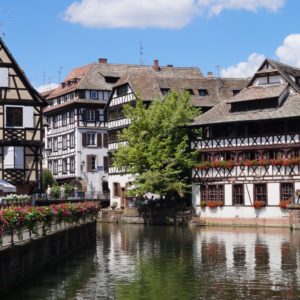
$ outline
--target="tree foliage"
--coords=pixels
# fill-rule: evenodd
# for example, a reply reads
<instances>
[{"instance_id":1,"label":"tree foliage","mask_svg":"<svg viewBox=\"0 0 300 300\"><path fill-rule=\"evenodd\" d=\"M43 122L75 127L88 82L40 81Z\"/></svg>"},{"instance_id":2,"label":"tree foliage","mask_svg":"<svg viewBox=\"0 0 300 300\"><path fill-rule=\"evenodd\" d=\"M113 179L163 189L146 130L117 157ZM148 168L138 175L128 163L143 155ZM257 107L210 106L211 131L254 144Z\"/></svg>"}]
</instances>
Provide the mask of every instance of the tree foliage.
<instances>
[{"instance_id":1,"label":"tree foliage","mask_svg":"<svg viewBox=\"0 0 300 300\"><path fill-rule=\"evenodd\" d=\"M130 126L121 132L121 139L127 141L126 145L120 147L113 155L114 166L127 172L134 175L134 189L129 193L141 195L147 192L157 193L163 195L175 192L180 194L186 191L188 187L188 180L187 176L194 165L196 156L195 151L191 151L189 145L189 134L191 130L184 126L190 123L199 114L198 110L190 105L189 97L188 93L179 94L172 92L162 98L154 100L148 109L140 98L136 100L135 105L125 105L124 110L125 116L131 120Z\"/></svg>"},{"instance_id":2,"label":"tree foliage","mask_svg":"<svg viewBox=\"0 0 300 300\"><path fill-rule=\"evenodd\" d=\"M46 190L48 186L48 185L52 186L57 183L56 182L50 170L48 169L43 169L42 174L42 186L43 190Z\"/></svg>"}]
</instances>

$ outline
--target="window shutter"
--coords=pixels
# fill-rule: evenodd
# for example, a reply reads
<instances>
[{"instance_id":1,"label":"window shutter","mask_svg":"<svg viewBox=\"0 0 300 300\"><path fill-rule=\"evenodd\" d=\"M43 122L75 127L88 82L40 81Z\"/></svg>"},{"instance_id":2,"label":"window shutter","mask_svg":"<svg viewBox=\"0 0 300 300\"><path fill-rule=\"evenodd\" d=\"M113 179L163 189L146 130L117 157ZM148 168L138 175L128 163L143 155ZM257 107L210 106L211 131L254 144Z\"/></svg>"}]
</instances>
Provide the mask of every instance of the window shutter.
<instances>
[{"instance_id":1,"label":"window shutter","mask_svg":"<svg viewBox=\"0 0 300 300\"><path fill-rule=\"evenodd\" d=\"M103 135L103 146L104 148L108 148L108 135L109 134L105 133Z\"/></svg>"},{"instance_id":2,"label":"window shutter","mask_svg":"<svg viewBox=\"0 0 300 300\"><path fill-rule=\"evenodd\" d=\"M100 121L99 114L100 116L98 109L97 111L96 109L95 114L96 121Z\"/></svg>"},{"instance_id":3,"label":"window shutter","mask_svg":"<svg viewBox=\"0 0 300 300\"><path fill-rule=\"evenodd\" d=\"M108 172L108 157L106 156L103 157L103 162L104 172Z\"/></svg>"},{"instance_id":4,"label":"window shutter","mask_svg":"<svg viewBox=\"0 0 300 300\"><path fill-rule=\"evenodd\" d=\"M98 147L102 147L102 135L103 134L99 133L97 135L97 145Z\"/></svg>"},{"instance_id":5,"label":"window shutter","mask_svg":"<svg viewBox=\"0 0 300 300\"><path fill-rule=\"evenodd\" d=\"M86 133L82 133L82 146L86 146L87 144L87 134Z\"/></svg>"},{"instance_id":6,"label":"window shutter","mask_svg":"<svg viewBox=\"0 0 300 300\"><path fill-rule=\"evenodd\" d=\"M5 146L4 149L4 168L14 168L14 147L12 146Z\"/></svg>"},{"instance_id":7,"label":"window shutter","mask_svg":"<svg viewBox=\"0 0 300 300\"><path fill-rule=\"evenodd\" d=\"M86 158L87 168L87 172L91 172L92 166L91 155L87 155Z\"/></svg>"},{"instance_id":8,"label":"window shutter","mask_svg":"<svg viewBox=\"0 0 300 300\"><path fill-rule=\"evenodd\" d=\"M22 147L15 147L14 158L15 156L15 168L18 169L24 169L24 148Z\"/></svg>"}]
</instances>

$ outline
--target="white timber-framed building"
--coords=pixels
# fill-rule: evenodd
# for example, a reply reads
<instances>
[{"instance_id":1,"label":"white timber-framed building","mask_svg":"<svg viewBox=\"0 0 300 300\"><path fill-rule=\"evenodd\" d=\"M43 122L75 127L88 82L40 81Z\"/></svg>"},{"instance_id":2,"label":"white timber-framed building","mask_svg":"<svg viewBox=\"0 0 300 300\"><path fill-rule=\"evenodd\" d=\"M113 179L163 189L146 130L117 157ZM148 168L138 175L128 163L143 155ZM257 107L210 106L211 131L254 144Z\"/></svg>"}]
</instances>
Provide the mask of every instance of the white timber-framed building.
<instances>
[{"instance_id":1,"label":"white timber-framed building","mask_svg":"<svg viewBox=\"0 0 300 300\"><path fill-rule=\"evenodd\" d=\"M117 150L120 144L126 143L126 141L120 140L120 134L124 128L129 126L130 120L124 117L123 110L124 104L129 103L134 104L138 95L148 107L153 99L162 97L172 90L179 92L188 91L191 96L191 103L203 111L207 111L226 98L236 94L246 86L248 80L240 79L227 79L215 77L209 72L207 77L203 76L198 67L175 67L172 65L160 66L158 60L154 60L153 66L147 66L131 67L113 87L112 93L106 108L109 138L108 146L109 154L109 173L108 180L109 188L111 192L110 196L111 203L116 202L119 207L126 207L127 203L126 198L126 192L130 189L134 179L132 175L128 174L122 170L119 170L113 166L112 153Z\"/></svg>"},{"instance_id":2,"label":"white timber-framed building","mask_svg":"<svg viewBox=\"0 0 300 300\"><path fill-rule=\"evenodd\" d=\"M235 224L268 225L278 226L283 225L288 226L288 213L286 208L288 204L298 201L297 190L300 190L300 69L283 64L267 58L262 64L249 82L248 86L235 96L217 105L206 113L196 118L191 126L202 128L203 136L192 142L192 147L198 149L201 157L198 166L194 167L192 187L193 201L198 215L207 222Z\"/></svg>"},{"instance_id":3,"label":"white timber-framed building","mask_svg":"<svg viewBox=\"0 0 300 300\"><path fill-rule=\"evenodd\" d=\"M44 114L48 122L48 126L45 131L45 165L53 174L58 183L62 184L66 182L71 183L84 192L86 197L92 198L109 199L109 191L107 182L108 164L108 159L107 152L108 144L107 123L105 122L104 109L109 99L112 87L126 71L129 65L123 64L109 64L106 59L102 58L96 63L92 63L85 66L73 69L63 81L59 87L46 93L46 98L49 106L44 109Z\"/></svg>"},{"instance_id":4,"label":"white timber-framed building","mask_svg":"<svg viewBox=\"0 0 300 300\"><path fill-rule=\"evenodd\" d=\"M42 165L43 133L43 117L42 113L43 107L47 105L43 97L35 90L1 38L0 39L0 178L16 186L17 193L22 194L29 194L39 192L41 179Z\"/></svg>"}]
</instances>

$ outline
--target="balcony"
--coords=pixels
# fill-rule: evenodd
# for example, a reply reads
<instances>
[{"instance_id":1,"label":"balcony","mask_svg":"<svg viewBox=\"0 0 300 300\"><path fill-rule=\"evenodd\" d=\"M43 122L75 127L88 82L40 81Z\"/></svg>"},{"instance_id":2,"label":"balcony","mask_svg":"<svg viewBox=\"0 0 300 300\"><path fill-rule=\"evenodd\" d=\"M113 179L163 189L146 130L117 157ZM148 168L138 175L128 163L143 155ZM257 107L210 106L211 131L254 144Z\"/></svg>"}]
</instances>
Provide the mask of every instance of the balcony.
<instances>
[{"instance_id":1,"label":"balcony","mask_svg":"<svg viewBox=\"0 0 300 300\"><path fill-rule=\"evenodd\" d=\"M224 148L245 147L258 146L279 145L283 145L288 144L288 145L300 143L300 134L296 133L295 134L275 135L263 136L241 137L226 138L210 139L199 139L192 143L192 148L201 149L199 150L210 149L220 149Z\"/></svg>"}]
</instances>

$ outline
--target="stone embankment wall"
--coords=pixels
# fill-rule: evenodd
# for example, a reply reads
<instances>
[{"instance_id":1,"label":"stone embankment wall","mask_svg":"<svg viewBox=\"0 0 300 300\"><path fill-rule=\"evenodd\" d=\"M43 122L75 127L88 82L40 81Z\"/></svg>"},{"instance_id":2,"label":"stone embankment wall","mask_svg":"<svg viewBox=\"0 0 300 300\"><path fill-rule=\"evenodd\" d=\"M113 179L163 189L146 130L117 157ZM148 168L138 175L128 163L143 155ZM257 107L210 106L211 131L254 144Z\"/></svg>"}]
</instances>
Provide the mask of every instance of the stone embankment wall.
<instances>
[{"instance_id":1,"label":"stone embankment wall","mask_svg":"<svg viewBox=\"0 0 300 300\"><path fill-rule=\"evenodd\" d=\"M93 222L70 228L36 239L27 242L27 243L0 250L0 293L4 292L16 287L21 283L43 270L46 266L50 266L60 261L75 252L96 240L96 221Z\"/></svg>"},{"instance_id":2,"label":"stone embankment wall","mask_svg":"<svg viewBox=\"0 0 300 300\"><path fill-rule=\"evenodd\" d=\"M102 209L99 214L99 222L120 223L142 224L169 225L188 225L191 218L191 214L189 210L183 211L173 211L169 208L153 209L142 210L137 208L127 208L123 209Z\"/></svg>"}]
</instances>

